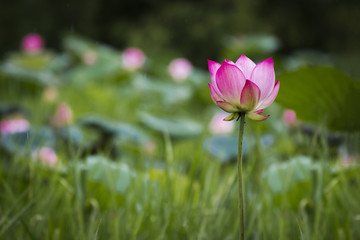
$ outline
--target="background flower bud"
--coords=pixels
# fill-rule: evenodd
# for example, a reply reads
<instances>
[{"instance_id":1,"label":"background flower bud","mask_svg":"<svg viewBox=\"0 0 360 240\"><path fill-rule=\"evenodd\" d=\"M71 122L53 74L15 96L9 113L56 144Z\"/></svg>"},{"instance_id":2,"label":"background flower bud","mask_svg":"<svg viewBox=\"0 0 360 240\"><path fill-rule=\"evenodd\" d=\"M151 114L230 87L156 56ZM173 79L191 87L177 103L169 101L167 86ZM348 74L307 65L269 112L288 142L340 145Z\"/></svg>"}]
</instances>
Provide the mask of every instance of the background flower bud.
<instances>
[{"instance_id":1,"label":"background flower bud","mask_svg":"<svg viewBox=\"0 0 360 240\"><path fill-rule=\"evenodd\" d=\"M55 114L51 119L51 123L53 126L60 127L64 126L69 125L73 122L73 113L70 107L65 103L61 103L58 107L58 108Z\"/></svg>"},{"instance_id":2,"label":"background flower bud","mask_svg":"<svg viewBox=\"0 0 360 240\"><path fill-rule=\"evenodd\" d=\"M22 49L27 53L38 53L42 51L43 50L44 42L41 36L37 34L32 33L25 36L22 41Z\"/></svg>"},{"instance_id":3,"label":"background flower bud","mask_svg":"<svg viewBox=\"0 0 360 240\"><path fill-rule=\"evenodd\" d=\"M172 78L177 82L182 82L188 78L191 74L193 69L192 64L187 59L183 58L178 58L176 59L175 59L169 64L168 71Z\"/></svg>"},{"instance_id":4,"label":"background flower bud","mask_svg":"<svg viewBox=\"0 0 360 240\"><path fill-rule=\"evenodd\" d=\"M29 130L30 126L29 122L25 119L11 119L7 120L4 120L0 122L0 133L3 135L13 134L23 132L25 132Z\"/></svg>"},{"instance_id":5,"label":"background flower bud","mask_svg":"<svg viewBox=\"0 0 360 240\"><path fill-rule=\"evenodd\" d=\"M234 122L230 121L224 121L224 118L226 118L228 114L224 113L216 113L212 118L209 124L209 129L212 134L228 134L232 133L235 127Z\"/></svg>"},{"instance_id":6,"label":"background flower bud","mask_svg":"<svg viewBox=\"0 0 360 240\"><path fill-rule=\"evenodd\" d=\"M123 67L129 71L133 71L138 69L143 66L143 65L145 62L145 56L141 50L137 48L129 48L124 51L122 58Z\"/></svg>"}]
</instances>

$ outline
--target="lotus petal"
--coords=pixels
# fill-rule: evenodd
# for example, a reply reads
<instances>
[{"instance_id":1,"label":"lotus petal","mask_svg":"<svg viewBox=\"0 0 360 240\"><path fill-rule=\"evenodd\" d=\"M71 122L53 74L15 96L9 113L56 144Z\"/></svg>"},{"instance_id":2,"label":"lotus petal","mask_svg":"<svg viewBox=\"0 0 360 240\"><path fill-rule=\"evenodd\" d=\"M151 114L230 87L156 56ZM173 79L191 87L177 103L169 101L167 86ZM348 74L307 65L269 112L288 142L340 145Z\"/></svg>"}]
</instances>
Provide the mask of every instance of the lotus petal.
<instances>
[{"instance_id":1,"label":"lotus petal","mask_svg":"<svg viewBox=\"0 0 360 240\"><path fill-rule=\"evenodd\" d=\"M250 79L253 82L260 88L261 92L260 100L262 100L269 96L274 87L275 79L275 75L274 66L272 58L269 58L257 64L252 73Z\"/></svg>"},{"instance_id":2,"label":"lotus petal","mask_svg":"<svg viewBox=\"0 0 360 240\"><path fill-rule=\"evenodd\" d=\"M240 101L241 107L246 110L250 110L254 109L255 106L257 106L260 96L260 90L258 86L254 83L247 79L245 85L241 94Z\"/></svg>"},{"instance_id":3,"label":"lotus petal","mask_svg":"<svg viewBox=\"0 0 360 240\"><path fill-rule=\"evenodd\" d=\"M212 99L215 104L216 104L217 101L221 101L223 100L220 93L219 94L218 90L215 89L214 86L209 83L208 83L210 90L210 94Z\"/></svg>"},{"instance_id":4,"label":"lotus petal","mask_svg":"<svg viewBox=\"0 0 360 240\"><path fill-rule=\"evenodd\" d=\"M216 73L219 68L220 68L221 64L218 63L210 60L208 60L208 67L211 77L211 81L213 85L213 87L217 90L218 90L216 82Z\"/></svg>"},{"instance_id":5,"label":"lotus petal","mask_svg":"<svg viewBox=\"0 0 360 240\"><path fill-rule=\"evenodd\" d=\"M232 103L222 101L218 101L217 100L216 105L225 111L231 113L238 112L238 109L231 104Z\"/></svg>"},{"instance_id":6,"label":"lotus petal","mask_svg":"<svg viewBox=\"0 0 360 240\"><path fill-rule=\"evenodd\" d=\"M219 68L220 68L221 64L218 63L211 60L208 60L208 68L212 78L216 76L216 73Z\"/></svg>"},{"instance_id":7,"label":"lotus petal","mask_svg":"<svg viewBox=\"0 0 360 240\"><path fill-rule=\"evenodd\" d=\"M227 121L231 121L239 116L239 114L237 113L233 113L222 120Z\"/></svg>"},{"instance_id":8,"label":"lotus petal","mask_svg":"<svg viewBox=\"0 0 360 240\"><path fill-rule=\"evenodd\" d=\"M274 88L273 89L270 95L264 99L264 100L260 102L257 108L258 109L262 109L266 108L272 104L276 97L277 97L280 85L280 83L281 82L277 81Z\"/></svg>"},{"instance_id":9,"label":"lotus petal","mask_svg":"<svg viewBox=\"0 0 360 240\"><path fill-rule=\"evenodd\" d=\"M240 106L240 97L246 81L245 77L239 68L235 65L234 65L224 62L218 70L216 74L216 83L219 90L222 96L226 101L231 103L236 106Z\"/></svg>"},{"instance_id":10,"label":"lotus petal","mask_svg":"<svg viewBox=\"0 0 360 240\"><path fill-rule=\"evenodd\" d=\"M250 79L252 72L256 65L253 61L244 55L242 55L236 62L236 64L240 69L243 73L246 78L246 79Z\"/></svg>"},{"instance_id":11,"label":"lotus petal","mask_svg":"<svg viewBox=\"0 0 360 240\"><path fill-rule=\"evenodd\" d=\"M247 116L251 119L257 121L262 121L267 119L270 115L266 115L266 116L254 113L248 113Z\"/></svg>"},{"instance_id":12,"label":"lotus petal","mask_svg":"<svg viewBox=\"0 0 360 240\"><path fill-rule=\"evenodd\" d=\"M235 63L233 61L225 59L224 62L230 64L235 65Z\"/></svg>"}]
</instances>

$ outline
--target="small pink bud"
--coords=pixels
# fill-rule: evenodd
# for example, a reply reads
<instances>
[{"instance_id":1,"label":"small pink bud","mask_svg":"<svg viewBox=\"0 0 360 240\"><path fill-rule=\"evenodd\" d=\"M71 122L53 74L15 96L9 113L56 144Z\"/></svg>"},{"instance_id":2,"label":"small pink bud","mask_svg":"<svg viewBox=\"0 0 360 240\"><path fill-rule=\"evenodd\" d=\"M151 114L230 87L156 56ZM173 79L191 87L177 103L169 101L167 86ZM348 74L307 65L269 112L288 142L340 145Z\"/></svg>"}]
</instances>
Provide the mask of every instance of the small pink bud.
<instances>
[{"instance_id":1,"label":"small pink bud","mask_svg":"<svg viewBox=\"0 0 360 240\"><path fill-rule=\"evenodd\" d=\"M4 120L0 122L0 131L2 135L6 135L18 133L23 132L25 132L29 130L30 126L29 122L25 119L11 119L9 120Z\"/></svg>"},{"instance_id":2,"label":"small pink bud","mask_svg":"<svg viewBox=\"0 0 360 240\"><path fill-rule=\"evenodd\" d=\"M43 95L43 99L47 102L51 103L55 101L58 95L58 93L56 89L52 87L48 87L44 90Z\"/></svg>"},{"instance_id":3,"label":"small pink bud","mask_svg":"<svg viewBox=\"0 0 360 240\"><path fill-rule=\"evenodd\" d=\"M232 133L235 127L234 122L230 121L224 121L224 118L226 118L228 114L224 113L216 113L211 120L211 121L209 125L209 129L212 134L215 134L224 135Z\"/></svg>"},{"instance_id":4,"label":"small pink bud","mask_svg":"<svg viewBox=\"0 0 360 240\"><path fill-rule=\"evenodd\" d=\"M55 114L51 119L51 122L53 126L59 127L69 125L73 122L73 113L70 107L65 103L61 103L58 107L58 108Z\"/></svg>"},{"instance_id":5,"label":"small pink bud","mask_svg":"<svg viewBox=\"0 0 360 240\"><path fill-rule=\"evenodd\" d=\"M57 164L58 160L56 153L54 152L52 148L48 147L42 147L42 148L34 150L32 156L37 160L38 160L45 165L47 165L51 167L53 167Z\"/></svg>"},{"instance_id":6,"label":"small pink bud","mask_svg":"<svg viewBox=\"0 0 360 240\"><path fill-rule=\"evenodd\" d=\"M145 62L145 57L143 53L140 49L136 48L127 48L123 53L122 59L123 67L129 71L134 71L142 67Z\"/></svg>"},{"instance_id":7,"label":"small pink bud","mask_svg":"<svg viewBox=\"0 0 360 240\"><path fill-rule=\"evenodd\" d=\"M156 149L156 144L152 141L147 142L144 146L144 148L145 152L149 155L153 155L154 154Z\"/></svg>"},{"instance_id":8,"label":"small pink bud","mask_svg":"<svg viewBox=\"0 0 360 240\"><path fill-rule=\"evenodd\" d=\"M287 109L285 110L284 111L283 116L283 120L286 125L290 127L293 127L298 125L298 120L297 120L295 111Z\"/></svg>"},{"instance_id":9,"label":"small pink bud","mask_svg":"<svg viewBox=\"0 0 360 240\"><path fill-rule=\"evenodd\" d=\"M170 64L168 68L168 70L172 78L177 82L182 82L188 78L191 75L193 67L191 63L187 59L183 58L176 58L178 59L174 59Z\"/></svg>"},{"instance_id":10,"label":"small pink bud","mask_svg":"<svg viewBox=\"0 0 360 240\"><path fill-rule=\"evenodd\" d=\"M28 53L32 54L41 52L43 48L44 44L44 42L41 36L37 34L29 34L25 36L22 41L22 49L27 53Z\"/></svg>"},{"instance_id":11,"label":"small pink bud","mask_svg":"<svg viewBox=\"0 0 360 240\"><path fill-rule=\"evenodd\" d=\"M96 52L95 52L91 50L87 51L83 54L83 61L85 64L90 66L95 64L97 60L97 56Z\"/></svg>"},{"instance_id":12,"label":"small pink bud","mask_svg":"<svg viewBox=\"0 0 360 240\"><path fill-rule=\"evenodd\" d=\"M357 160L357 156L355 155L350 154L346 154L342 157L341 162L342 166L347 167L351 166L352 165L356 164Z\"/></svg>"}]
</instances>

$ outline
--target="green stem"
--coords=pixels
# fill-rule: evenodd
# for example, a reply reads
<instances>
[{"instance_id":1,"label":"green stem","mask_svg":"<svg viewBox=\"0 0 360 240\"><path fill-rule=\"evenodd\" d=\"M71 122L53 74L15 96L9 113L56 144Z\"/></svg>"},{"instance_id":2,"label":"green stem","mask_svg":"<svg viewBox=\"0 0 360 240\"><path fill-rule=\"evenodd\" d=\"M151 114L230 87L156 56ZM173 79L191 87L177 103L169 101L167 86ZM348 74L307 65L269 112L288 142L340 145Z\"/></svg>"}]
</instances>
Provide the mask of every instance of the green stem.
<instances>
[{"instance_id":1,"label":"green stem","mask_svg":"<svg viewBox=\"0 0 360 240\"><path fill-rule=\"evenodd\" d=\"M243 143L243 139L245 120L245 113L239 113L240 115L239 137L238 140L238 190L239 204L240 224L239 223L240 231L240 240L244 240L244 205L243 192L242 171L242 161Z\"/></svg>"}]
</instances>

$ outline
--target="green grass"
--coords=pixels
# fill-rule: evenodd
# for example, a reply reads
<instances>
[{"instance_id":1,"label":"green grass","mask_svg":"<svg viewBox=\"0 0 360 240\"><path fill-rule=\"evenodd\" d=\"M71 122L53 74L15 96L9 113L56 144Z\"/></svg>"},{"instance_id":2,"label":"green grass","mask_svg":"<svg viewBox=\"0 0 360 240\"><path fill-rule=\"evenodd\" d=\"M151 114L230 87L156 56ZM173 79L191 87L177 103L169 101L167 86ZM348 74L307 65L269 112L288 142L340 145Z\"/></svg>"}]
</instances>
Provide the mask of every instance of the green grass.
<instances>
[{"instance_id":1,"label":"green grass","mask_svg":"<svg viewBox=\"0 0 360 240\"><path fill-rule=\"evenodd\" d=\"M79 164L80 159L66 159L64 165L68 167L66 172L58 172L40 167L28 159L14 157L8 165L1 164L1 198L0 239L237 239L238 233L237 195L235 181L236 175L235 164L224 166L207 155L202 149L200 139L187 144L170 142L165 137L163 153L165 167L161 169L154 166L154 160L142 158L143 165L139 164L131 184L123 195L99 189L88 188L86 171L80 169ZM246 239L357 239L360 235L359 223L360 219L359 192L359 169L340 171L334 174L328 163L319 164L317 170L313 170L310 195L306 191L295 199L290 199L286 192L275 195L269 188L266 180L253 172L255 153L249 152L244 169L245 176L246 230ZM261 171L266 171L269 165L265 158ZM121 158L115 160L123 163Z\"/></svg>"},{"instance_id":2,"label":"green grass","mask_svg":"<svg viewBox=\"0 0 360 240\"><path fill-rule=\"evenodd\" d=\"M51 169L31 160L31 154L0 155L0 239L106 239L171 240L184 239L225 240L238 239L238 210L236 176L236 164L232 162L225 164L212 156L203 148L203 140L211 135L206 129L201 136L185 140L173 139L166 135L145 129L157 146L154 154L148 154L138 146L133 146L133 151L123 147L120 156L113 157L106 151L101 154L109 159L103 161L116 166L128 166L131 173L130 183L124 191L116 191L116 178L109 168L104 170L101 181L94 181L91 171L86 165L86 157L81 157L78 150L67 152L68 146L59 146L56 150L62 162L61 168ZM253 123L248 120L245 131L245 142L247 146L244 162L245 206L245 239L272 239L277 240L310 239L314 240L343 239L355 240L360 238L360 173L359 164L342 168L338 156L330 154L330 146L325 142L310 138L297 131L290 132L281 123L279 106L268 109L272 116L266 123ZM144 110L157 114L192 116L206 127L213 112L212 106L201 103L180 103L171 107L164 107L160 97L145 96L140 92L122 91L123 84L90 84L81 88L65 87L60 90L60 99L69 102L77 119L91 113L105 116L109 119L130 122L144 129L138 118L138 112ZM19 89L10 88L0 97L2 101L21 103L31 111L31 122L36 128L45 125L50 114L54 112L56 106L42 102L39 94L19 95ZM270 147L260 142L263 134L274 136L274 142ZM321 131L322 140L326 137L326 131ZM200 91L207 91L206 87Z\"/></svg>"}]
</instances>

